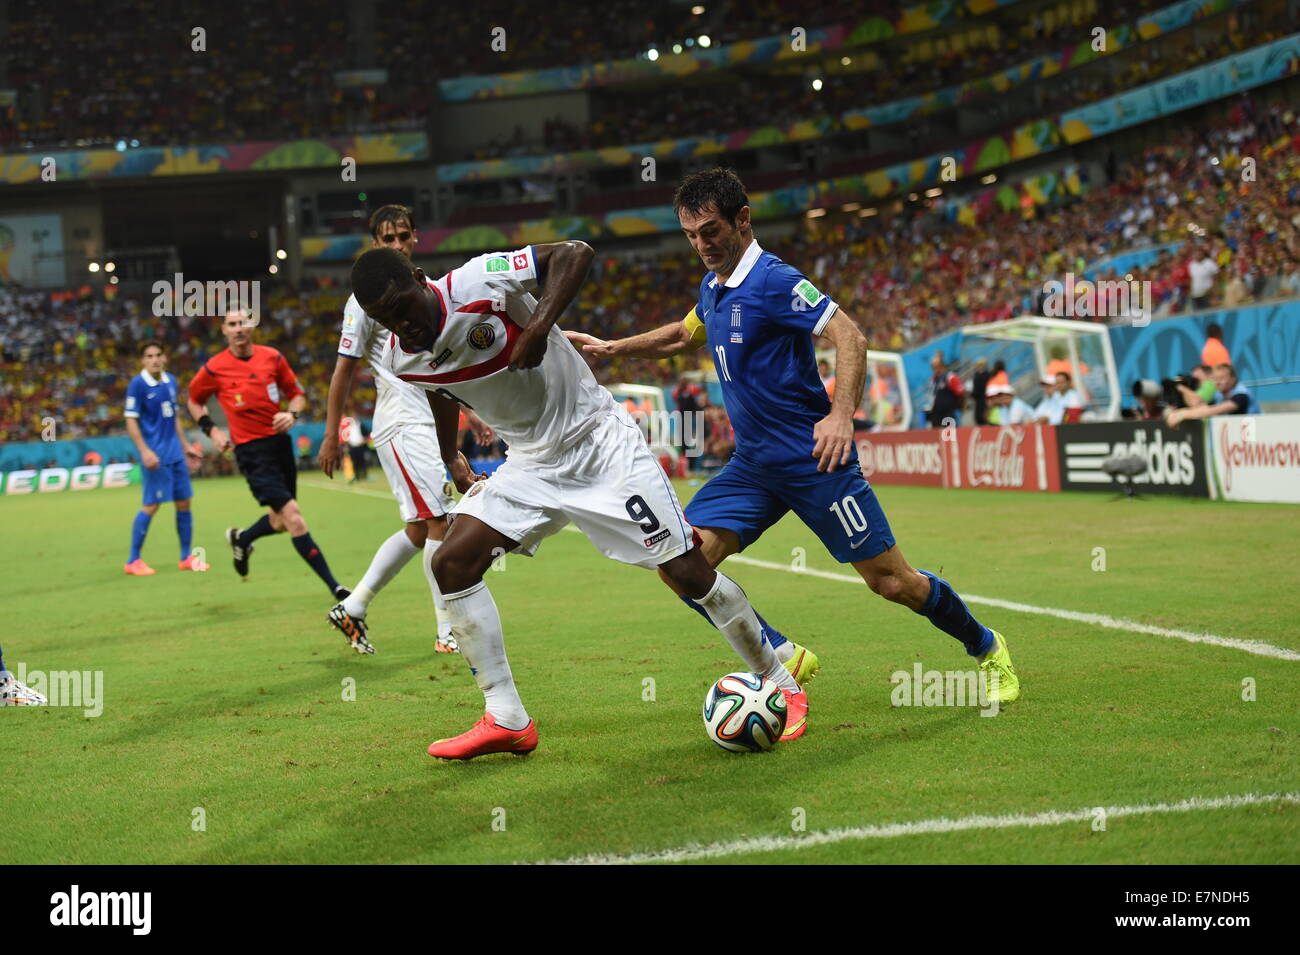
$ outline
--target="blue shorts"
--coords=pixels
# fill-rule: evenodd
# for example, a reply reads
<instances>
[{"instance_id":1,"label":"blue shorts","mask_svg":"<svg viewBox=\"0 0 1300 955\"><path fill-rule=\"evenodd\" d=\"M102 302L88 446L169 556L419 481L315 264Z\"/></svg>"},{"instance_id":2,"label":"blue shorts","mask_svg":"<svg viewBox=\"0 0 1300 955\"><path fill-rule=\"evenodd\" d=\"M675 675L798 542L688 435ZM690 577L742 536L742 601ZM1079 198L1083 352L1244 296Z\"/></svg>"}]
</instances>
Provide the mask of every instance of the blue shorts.
<instances>
[{"instance_id":1,"label":"blue shorts","mask_svg":"<svg viewBox=\"0 0 1300 955\"><path fill-rule=\"evenodd\" d=\"M700 489L684 510L688 520L695 527L729 529L738 535L742 551L760 537L763 532L792 510L819 538L836 561L850 563L875 557L896 544L889 524L870 485L863 476L856 460L832 472L817 472L812 461L807 472L793 475L778 475L735 457Z\"/></svg>"},{"instance_id":2,"label":"blue shorts","mask_svg":"<svg viewBox=\"0 0 1300 955\"><path fill-rule=\"evenodd\" d=\"M186 461L182 459L171 463L160 463L156 469L141 468L143 479L142 505L150 505L190 499L193 495L189 469Z\"/></svg>"}]
</instances>

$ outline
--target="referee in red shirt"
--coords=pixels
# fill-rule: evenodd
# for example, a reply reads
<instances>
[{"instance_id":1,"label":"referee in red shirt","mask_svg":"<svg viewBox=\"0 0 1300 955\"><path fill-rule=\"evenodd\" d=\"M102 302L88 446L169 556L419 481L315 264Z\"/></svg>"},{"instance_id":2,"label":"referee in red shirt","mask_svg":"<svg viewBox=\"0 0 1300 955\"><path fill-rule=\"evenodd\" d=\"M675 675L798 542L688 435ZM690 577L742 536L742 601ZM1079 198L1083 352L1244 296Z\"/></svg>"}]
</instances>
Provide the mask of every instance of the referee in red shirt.
<instances>
[{"instance_id":1,"label":"referee in red shirt","mask_svg":"<svg viewBox=\"0 0 1300 955\"><path fill-rule=\"evenodd\" d=\"M257 501L270 511L246 529L228 528L226 534L233 553L235 570L247 578L249 558L256 538L288 530L299 553L339 600L350 595L333 576L323 555L313 540L295 498L297 469L289 432L306 403L305 395L285 357L274 348L253 344L247 313L237 310L226 313L221 327L229 347L208 360L196 375L188 392L188 410L221 453L233 445L238 465ZM214 424L206 412L207 401L215 395L232 432L229 437ZM281 401L288 399L288 410L281 410Z\"/></svg>"}]
</instances>

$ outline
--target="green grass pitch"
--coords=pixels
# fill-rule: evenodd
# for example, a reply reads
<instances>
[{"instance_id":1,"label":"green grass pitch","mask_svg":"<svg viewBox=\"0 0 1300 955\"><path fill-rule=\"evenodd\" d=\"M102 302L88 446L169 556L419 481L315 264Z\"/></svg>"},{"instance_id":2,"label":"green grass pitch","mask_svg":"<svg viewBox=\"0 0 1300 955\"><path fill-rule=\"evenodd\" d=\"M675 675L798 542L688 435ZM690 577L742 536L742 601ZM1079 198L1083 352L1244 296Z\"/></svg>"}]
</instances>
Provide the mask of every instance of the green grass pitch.
<instances>
[{"instance_id":1,"label":"green grass pitch","mask_svg":"<svg viewBox=\"0 0 1300 955\"><path fill-rule=\"evenodd\" d=\"M768 837L775 843L721 850L717 862L1062 863L1300 863L1300 804L1288 800L1113 818L934 832L928 821L1179 803L1187 799L1300 792L1300 661L972 602L974 613L1006 634L1025 688L1021 700L990 720L973 708L890 706L894 670L971 668L959 645L914 614L875 598L865 586L790 572L802 548L808 569L842 572L801 524L788 517L744 556L784 566L727 565L765 617L821 655L807 736L762 755L728 755L705 739L699 709L710 681L742 666L719 635L678 602L653 574L604 560L579 533L557 534L533 560L510 555L487 579L501 609L515 676L542 738L537 753L446 764L427 757L428 742L464 730L481 714L481 697L459 657L432 654L433 613L423 575L412 562L369 609L375 657L358 657L324 620L331 598L283 537L259 540L247 583L235 577L221 531L259 513L239 478L197 484L195 538L214 566L206 575L177 571L171 508L155 517L144 555L159 575L135 579L122 574L138 488L3 499L7 666L104 673L103 714L92 719L70 706L0 710L6 772L0 775L1 863L493 863L633 855ZM1102 495L1032 495L881 487L877 490L908 560L947 577L962 594L1300 649L1300 508L1171 499L1119 502ZM300 499L310 527L340 580L353 586L381 540L400 526L382 480L355 491L305 474ZM907 823L916 829L797 844L827 830Z\"/></svg>"}]
</instances>

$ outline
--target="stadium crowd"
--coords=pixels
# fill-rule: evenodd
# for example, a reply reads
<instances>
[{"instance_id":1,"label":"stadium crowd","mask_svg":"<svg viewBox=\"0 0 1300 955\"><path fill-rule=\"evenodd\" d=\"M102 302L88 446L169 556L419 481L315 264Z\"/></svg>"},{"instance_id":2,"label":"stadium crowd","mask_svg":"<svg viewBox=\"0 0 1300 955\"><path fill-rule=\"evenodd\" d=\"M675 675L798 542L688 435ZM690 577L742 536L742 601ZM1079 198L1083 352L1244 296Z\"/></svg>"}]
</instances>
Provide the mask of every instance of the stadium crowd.
<instances>
[{"instance_id":1,"label":"stadium crowd","mask_svg":"<svg viewBox=\"0 0 1300 955\"><path fill-rule=\"evenodd\" d=\"M554 5L543 11L524 0L486 0L475 5L474 16L447 16L424 0L373 4L373 34L348 15L361 16L361 4L336 6L244 0L205 6L196 23L180 23L141 0L9 0L0 42L8 86L18 92L18 108L0 112L0 149L102 146L124 141L145 146L295 138L408 127L423 122L438 78L562 66L641 54L652 44L667 45L708 32L720 43L769 35L786 21L813 27L872 12L897 17L899 1L856 3L854 13L808 0L760 0L742 5L704 4L704 14L692 14L692 4L646 4L633 0L614 0L592 5ZM335 85L334 72L366 65L388 69L390 82L380 87L344 89ZM493 51L489 21L506 29L506 51Z\"/></svg>"},{"instance_id":2,"label":"stadium crowd","mask_svg":"<svg viewBox=\"0 0 1300 955\"><path fill-rule=\"evenodd\" d=\"M1150 281L1155 315L1300 295L1300 124L1292 110L1241 99L1115 168L1111 180L1060 206L1002 208L976 199L977 216L964 222L955 218L946 198L890 203L878 216L810 218L791 239L767 242L761 221L755 230L760 242L802 269L865 325L874 347L903 351L958 325L1004 319L1038 309L1044 282L1070 272L1081 278L1088 264L1128 249L1166 246L1150 263L1124 272L1136 281ZM44 416L57 418L63 438L118 431L124 390L137 361L134 343L153 337L168 344L171 371L185 382L204 356L220 347L217 329L196 319L152 318L148 301L86 289L56 294L0 289L0 441L37 440ZM649 257L598 256L565 325L606 338L626 336L682 317L692 304L701 266L685 246L679 254ZM272 295L256 340L283 350L298 373L314 409L323 408L346 290L332 284ZM699 367L702 354L678 363L624 360L596 367L601 380L671 384L684 368ZM1121 277L1103 266L1099 278Z\"/></svg>"},{"instance_id":3,"label":"stadium crowd","mask_svg":"<svg viewBox=\"0 0 1300 955\"><path fill-rule=\"evenodd\" d=\"M611 87L592 90L590 121L578 125L556 114L543 122L539 138L531 138L520 126L510 138L464 149L463 159L477 160L599 148L693 136L718 135L767 126L784 126L803 120L836 118L846 112L993 75L999 70L1078 43L1086 47L1095 18L1079 17L1046 28L1031 21L1017 31L990 29L983 42L975 41L969 48L937 50L924 43L927 58L909 55L904 44L879 47L880 62L860 71L826 70L820 90L813 90L806 74L762 74L734 71L711 77L709 95L701 96L698 84L678 84L648 88ZM1021 98L1009 100L995 84L964 102L982 103L998 117L997 109L1009 105L1040 116L1081 106L1177 72L1196 67L1281 36L1295 29L1283 0L1222 14L1198 33L1182 30L1126 48L1112 58L1088 61L1033 87ZM911 150L951 143L951 122L918 117L904 127ZM1108 23L1132 23L1141 11L1133 10L1127 15L1107 9Z\"/></svg>"},{"instance_id":4,"label":"stadium crowd","mask_svg":"<svg viewBox=\"0 0 1300 955\"><path fill-rule=\"evenodd\" d=\"M422 127L439 78L563 66L629 57L707 34L713 46L780 34L797 24L809 29L836 24L854 26L870 15L895 19L908 0L829 6L809 0L763 0L742 5L724 4L661 4L649 7L634 0L549 8L546 29L529 29L538 12L522 0L494 0L477 6L473 17L437 17L437 30L412 30L430 17L430 6L421 0L374 4L373 33L360 15L297 4L237 2L205 8L201 23L180 31L169 18L152 16L140 0L69 0L53 6L35 0L11 0L0 46L17 105L0 113L0 149L201 143L287 139ZM770 76L731 70L711 77L709 86L726 95L697 96L698 84L638 91L620 87L594 90L592 121L582 129L552 119L541 140L495 143L472 152L477 158L609 145L782 123L887 101L983 76L1041 54L1088 41L1094 26L1128 24L1168 0L1126 0L1117 3L1011 8L989 18L985 29L933 37L923 34L850 52L870 69L826 72L820 93L796 73L784 85ZM1286 11L1284 0L1269 0L1223 16L1227 25L1212 47L1185 43L1174 56L1144 55L1131 71L1138 81L1160 75L1168 62L1193 63L1222 53L1240 18L1250 20L1252 36L1263 36ZM363 64L386 69L387 84L343 89L333 74ZM1056 107L1094 99L1092 85L1114 88L1114 80L1063 79ZM495 52L483 24L489 20L506 28L506 50ZM191 30L202 27L201 51Z\"/></svg>"}]
</instances>

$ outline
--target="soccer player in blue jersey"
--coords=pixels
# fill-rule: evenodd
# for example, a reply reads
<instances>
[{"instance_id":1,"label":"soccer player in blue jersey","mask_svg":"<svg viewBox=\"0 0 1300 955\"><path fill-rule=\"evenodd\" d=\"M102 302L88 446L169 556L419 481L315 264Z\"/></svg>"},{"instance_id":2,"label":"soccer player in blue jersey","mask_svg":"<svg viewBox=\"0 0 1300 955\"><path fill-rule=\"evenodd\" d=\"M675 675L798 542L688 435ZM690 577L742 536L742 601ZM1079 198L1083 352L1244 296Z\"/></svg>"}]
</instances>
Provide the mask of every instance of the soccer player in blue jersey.
<instances>
[{"instance_id":1,"label":"soccer player in blue jersey","mask_svg":"<svg viewBox=\"0 0 1300 955\"><path fill-rule=\"evenodd\" d=\"M910 567L897 545L881 507L858 464L852 419L864 390L867 342L852 319L802 274L759 246L752 232L748 199L740 179L730 170L718 168L687 175L676 192L674 204L683 232L709 271L700 284L696 303L684 320L638 336L608 342L572 332L568 337L592 356L662 358L707 346L716 368L735 435L735 452L730 462L697 493L684 512L704 540L704 554L713 567L748 546L790 510L798 515L840 563L850 563L877 595L910 608L959 641L989 675L990 698L1008 703L1019 696L1019 684L1003 636L978 622L951 586L934 574ZM834 346L837 389L832 403L820 381L812 336L826 339ZM784 636L764 622L765 635L779 656L789 660L792 653Z\"/></svg>"},{"instance_id":2,"label":"soccer player in blue jersey","mask_svg":"<svg viewBox=\"0 0 1300 955\"><path fill-rule=\"evenodd\" d=\"M156 573L140 556L151 521L163 502L175 502L177 531L180 544L180 570L206 571L209 566L191 552L192 521L189 459L199 456L188 448L178 413L178 388L176 379L165 371L167 357L164 347L156 341L145 341L140 348L143 370L131 380L127 390L125 414L127 432L139 452L143 478L143 501L133 523L130 555L124 569L128 575L147 576Z\"/></svg>"}]
</instances>

